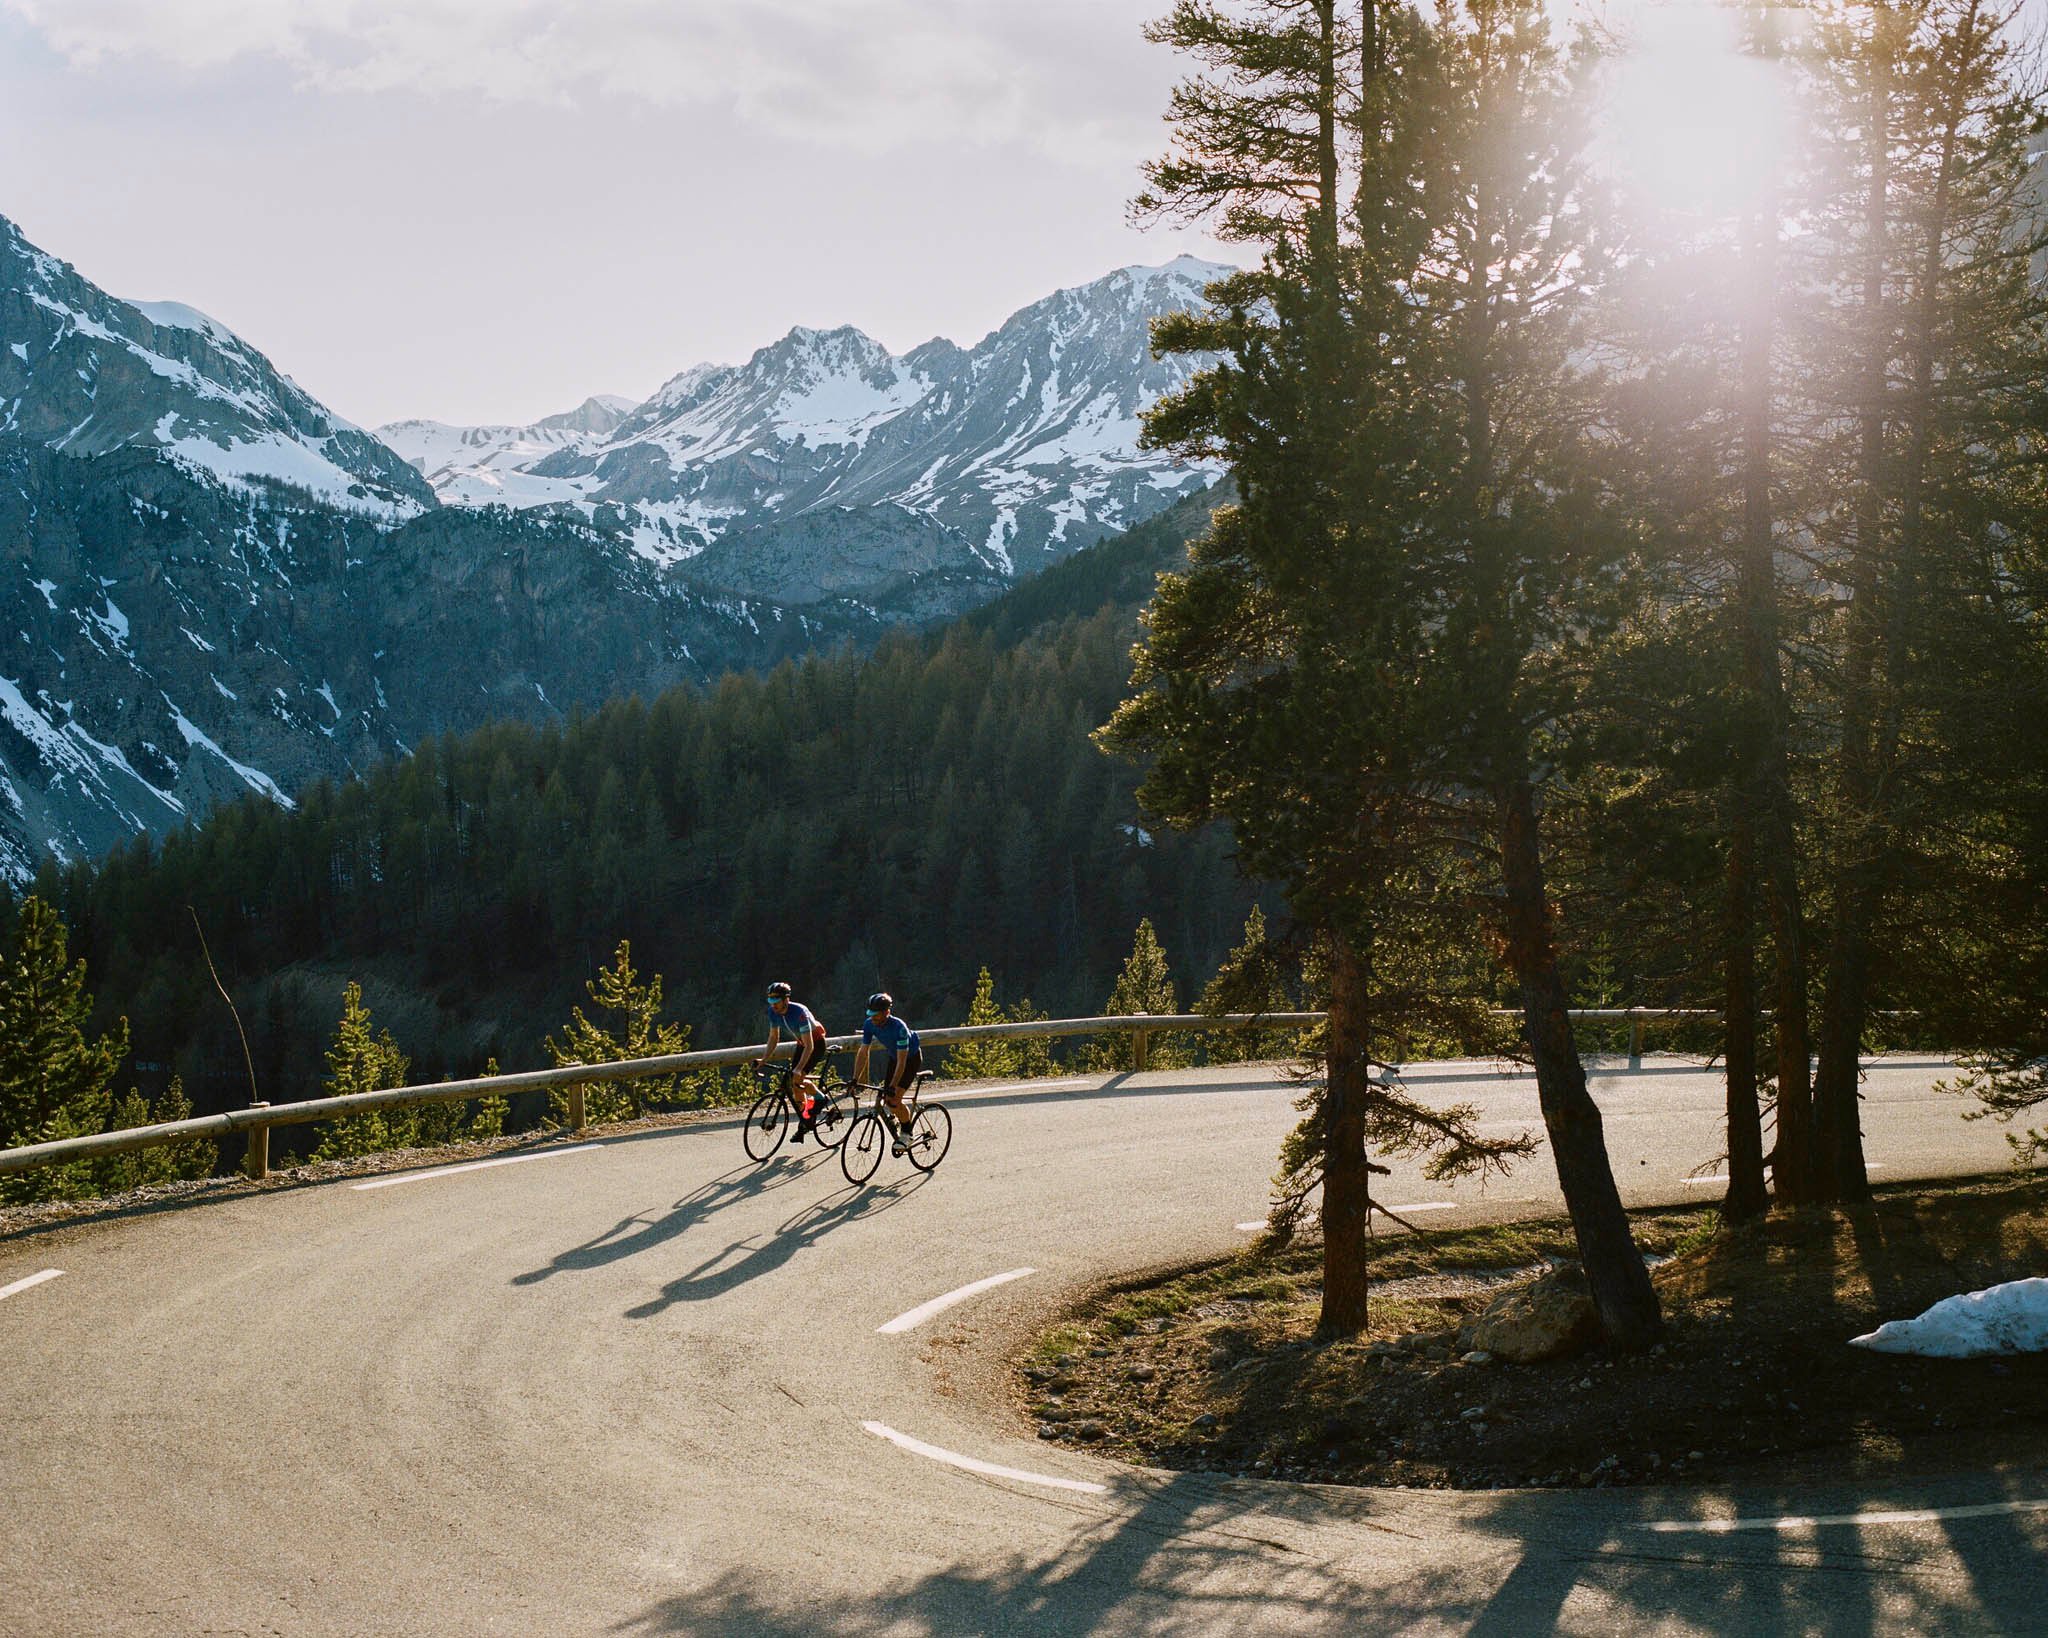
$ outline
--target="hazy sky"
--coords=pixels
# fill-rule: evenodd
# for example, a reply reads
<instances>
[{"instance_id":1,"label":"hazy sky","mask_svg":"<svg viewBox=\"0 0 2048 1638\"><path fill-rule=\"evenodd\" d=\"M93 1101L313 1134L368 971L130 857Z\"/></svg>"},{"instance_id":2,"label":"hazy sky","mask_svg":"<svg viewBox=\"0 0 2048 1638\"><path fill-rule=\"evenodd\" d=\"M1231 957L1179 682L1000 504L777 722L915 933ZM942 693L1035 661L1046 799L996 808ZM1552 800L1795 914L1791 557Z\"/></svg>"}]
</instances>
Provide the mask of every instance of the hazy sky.
<instances>
[{"instance_id":1,"label":"hazy sky","mask_svg":"<svg viewBox=\"0 0 2048 1638\"><path fill-rule=\"evenodd\" d=\"M1220 250L1195 233L1129 228L1123 213L1142 159L1157 151L1176 60L1138 33L1164 0L0 0L0 213L115 295L188 301L240 332L335 410L367 426L411 414L462 422L533 419L599 391L641 396L690 363L738 360L795 324L857 324L898 352L937 333L970 345L1023 303L1126 264Z\"/></svg>"}]
</instances>

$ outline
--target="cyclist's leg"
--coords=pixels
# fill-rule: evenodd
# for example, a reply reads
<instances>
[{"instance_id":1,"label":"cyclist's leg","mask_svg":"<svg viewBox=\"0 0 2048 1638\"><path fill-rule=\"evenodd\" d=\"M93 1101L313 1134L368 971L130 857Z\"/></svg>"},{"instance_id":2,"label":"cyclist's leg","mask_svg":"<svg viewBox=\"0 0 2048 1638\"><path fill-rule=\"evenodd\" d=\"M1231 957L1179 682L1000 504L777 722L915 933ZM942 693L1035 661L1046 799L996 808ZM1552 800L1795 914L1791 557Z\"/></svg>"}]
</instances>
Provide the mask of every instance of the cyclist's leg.
<instances>
[{"instance_id":1,"label":"cyclist's leg","mask_svg":"<svg viewBox=\"0 0 2048 1638\"><path fill-rule=\"evenodd\" d=\"M920 1050L897 1054L892 1061L888 1088L885 1099L899 1129L907 1129L912 1119L904 1101L904 1090L915 1086L916 1076L922 1067L922 1055Z\"/></svg>"},{"instance_id":2,"label":"cyclist's leg","mask_svg":"<svg viewBox=\"0 0 2048 1638\"><path fill-rule=\"evenodd\" d=\"M791 1074L792 1095L803 1130L813 1126L819 1087L809 1072L820 1053L814 1036L807 1034L797 1043Z\"/></svg>"}]
</instances>

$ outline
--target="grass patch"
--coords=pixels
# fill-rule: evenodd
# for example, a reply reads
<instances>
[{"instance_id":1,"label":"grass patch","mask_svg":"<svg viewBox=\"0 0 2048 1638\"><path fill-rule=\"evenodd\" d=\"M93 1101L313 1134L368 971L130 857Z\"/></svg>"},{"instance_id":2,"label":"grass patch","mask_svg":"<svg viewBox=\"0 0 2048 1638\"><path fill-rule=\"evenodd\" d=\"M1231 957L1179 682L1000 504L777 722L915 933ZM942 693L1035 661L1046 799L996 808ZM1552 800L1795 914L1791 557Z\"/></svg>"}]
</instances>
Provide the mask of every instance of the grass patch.
<instances>
[{"instance_id":1,"label":"grass patch","mask_svg":"<svg viewBox=\"0 0 2048 1638\"><path fill-rule=\"evenodd\" d=\"M1951 1362L1881 1357L1845 1346L1848 1338L1957 1292L2048 1271L2048 1181L2033 1176L1887 1190L1865 1211L1789 1213L1730 1232L1709 1207L1635 1214L1636 1240L1651 1257L1669 1325L1668 1342L1645 1356L1591 1355L1524 1366L1462 1362L1458 1330L1505 1286L1576 1252L1568 1222L1558 1219L1384 1238L1374 1246L1371 1325L1358 1338L1318 1339L1321 1246L1263 1241L1230 1259L1098 1295L1041 1338L1020 1367L1017 1402L1047 1439L1081 1441L1156 1465L1344 1482L1474 1486L1614 1483L1963 1469L2048 1458L2048 1358Z\"/></svg>"}]
</instances>

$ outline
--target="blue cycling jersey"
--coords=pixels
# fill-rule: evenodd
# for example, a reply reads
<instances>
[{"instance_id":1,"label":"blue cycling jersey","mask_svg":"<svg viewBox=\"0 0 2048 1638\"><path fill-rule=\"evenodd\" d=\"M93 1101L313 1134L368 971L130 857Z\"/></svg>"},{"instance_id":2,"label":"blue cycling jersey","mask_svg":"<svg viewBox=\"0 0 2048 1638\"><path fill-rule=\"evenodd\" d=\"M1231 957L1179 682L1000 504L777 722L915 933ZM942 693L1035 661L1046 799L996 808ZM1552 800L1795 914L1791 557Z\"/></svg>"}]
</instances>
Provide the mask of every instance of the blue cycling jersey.
<instances>
[{"instance_id":1,"label":"blue cycling jersey","mask_svg":"<svg viewBox=\"0 0 2048 1638\"><path fill-rule=\"evenodd\" d=\"M876 1045L885 1049L892 1055L901 1052L916 1052L920 1046L919 1037L902 1019L893 1015L879 1021L870 1019L863 1023L862 1036L863 1045Z\"/></svg>"},{"instance_id":2,"label":"blue cycling jersey","mask_svg":"<svg viewBox=\"0 0 2048 1638\"><path fill-rule=\"evenodd\" d=\"M784 1012L778 1013L772 1004L767 1007L767 1014L771 1027L781 1030L787 1035L798 1038L814 1032L817 1026L817 1019L803 1003L790 1000Z\"/></svg>"}]
</instances>

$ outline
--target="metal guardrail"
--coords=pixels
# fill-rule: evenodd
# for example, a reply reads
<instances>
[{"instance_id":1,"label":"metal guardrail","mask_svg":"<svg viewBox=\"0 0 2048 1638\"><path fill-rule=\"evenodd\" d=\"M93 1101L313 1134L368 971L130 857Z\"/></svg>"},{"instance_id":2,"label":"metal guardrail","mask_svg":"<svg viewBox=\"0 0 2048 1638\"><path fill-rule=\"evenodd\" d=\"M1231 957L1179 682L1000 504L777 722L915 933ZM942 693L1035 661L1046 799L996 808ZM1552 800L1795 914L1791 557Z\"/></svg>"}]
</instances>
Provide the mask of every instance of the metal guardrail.
<instances>
[{"instance_id":1,"label":"metal guardrail","mask_svg":"<svg viewBox=\"0 0 2048 1638\"><path fill-rule=\"evenodd\" d=\"M656 1078L690 1070L748 1062L762 1055L757 1047L746 1046L512 1073L279 1104L258 1103L218 1114L0 1150L0 1176L43 1166L240 1132L250 1134L249 1175L259 1178L268 1175L268 1136L273 1127L313 1123L377 1109L506 1096L523 1091L568 1089L570 1130L586 1127L584 1087L603 1082ZM1229 1029L1306 1029L1325 1021L1324 1012L1264 1014L1119 1015L920 1030L921 1043L935 1045L980 1040L1069 1037L1127 1031L1133 1035L1135 1068L1145 1068L1149 1038L1159 1032L1195 1033ZM1631 1067L1640 1067L1642 1025L1645 1019L1718 1015L1702 1009L1572 1009L1573 1018L1631 1022ZM859 1035L829 1036L826 1050L846 1050L859 1046ZM774 1056L787 1056L795 1046L779 1045Z\"/></svg>"}]
</instances>

